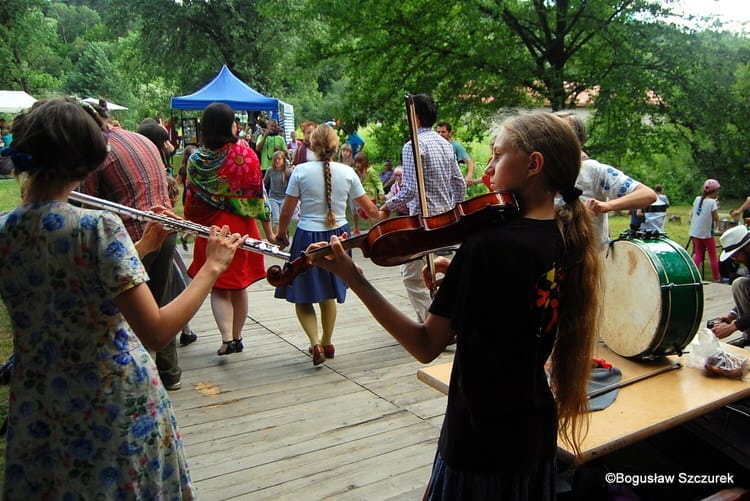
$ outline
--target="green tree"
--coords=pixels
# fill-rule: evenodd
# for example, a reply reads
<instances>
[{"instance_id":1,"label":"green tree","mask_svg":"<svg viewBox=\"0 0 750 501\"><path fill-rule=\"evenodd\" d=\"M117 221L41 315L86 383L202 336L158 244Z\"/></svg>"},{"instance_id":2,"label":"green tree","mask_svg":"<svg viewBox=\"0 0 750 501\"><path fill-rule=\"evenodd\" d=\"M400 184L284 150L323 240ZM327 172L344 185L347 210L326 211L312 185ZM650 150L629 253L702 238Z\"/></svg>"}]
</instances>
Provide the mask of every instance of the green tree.
<instances>
[{"instance_id":1,"label":"green tree","mask_svg":"<svg viewBox=\"0 0 750 501\"><path fill-rule=\"evenodd\" d=\"M187 0L180 2L169 0L109 0L107 23L112 28L126 26L132 31L139 31L143 54L152 73L175 82L182 93L192 92L204 84L217 73L222 64L226 64L240 79L263 94L273 91L272 79L274 65L284 52L284 41L275 35L283 28L284 18L280 3L267 4L258 0L230 0L219 2L207 2L200 0Z\"/></svg>"},{"instance_id":2,"label":"green tree","mask_svg":"<svg viewBox=\"0 0 750 501\"><path fill-rule=\"evenodd\" d=\"M112 62L112 58L108 42L89 42L76 62L65 83L64 92L81 97L100 97L108 100L124 102L129 101L130 96L119 72Z\"/></svg>"},{"instance_id":3,"label":"green tree","mask_svg":"<svg viewBox=\"0 0 750 501\"><path fill-rule=\"evenodd\" d=\"M598 84L613 67L623 64L618 49L623 39L635 35L645 20L664 13L661 3L644 0L595 1L587 0L512 0L500 1L478 0L449 4L435 0L407 0L396 4L365 0L309 0L308 19L328 19L328 29L319 31L313 42L307 45L306 58L315 56L342 61L351 84L341 114L346 122L363 123L377 117L383 117L384 127L376 131L388 137L395 150L403 139L403 95L409 92L429 92L439 103L441 117L462 125L470 138L487 132L487 120L500 109L540 106L547 102L554 109L572 106L580 93ZM351 12L365 12L365 16L352 16Z\"/></svg>"},{"instance_id":4,"label":"green tree","mask_svg":"<svg viewBox=\"0 0 750 501\"><path fill-rule=\"evenodd\" d=\"M750 146L750 132L745 124L749 105L743 87L750 41L733 33L714 31L694 31L662 25L640 38L641 42L631 49L639 50L641 63L637 72L626 66L614 69L602 83L592 124L593 136L587 147L598 155L603 154L619 165L627 165L634 175L640 166L639 179L660 183L667 179L676 184L669 187L671 193L679 197L688 197L694 194L704 178L711 177L723 180L726 196L742 196L744 174L748 164L746 152ZM655 154L673 158L676 165L664 165L659 169L653 169Z\"/></svg>"},{"instance_id":5,"label":"green tree","mask_svg":"<svg viewBox=\"0 0 750 501\"><path fill-rule=\"evenodd\" d=\"M64 62L56 55L59 44L55 23L52 19L45 17L42 9L45 5L44 0L3 0L0 4L0 75L0 87L13 90L22 90L37 97L41 97L55 92L59 86L63 75Z\"/></svg>"}]
</instances>

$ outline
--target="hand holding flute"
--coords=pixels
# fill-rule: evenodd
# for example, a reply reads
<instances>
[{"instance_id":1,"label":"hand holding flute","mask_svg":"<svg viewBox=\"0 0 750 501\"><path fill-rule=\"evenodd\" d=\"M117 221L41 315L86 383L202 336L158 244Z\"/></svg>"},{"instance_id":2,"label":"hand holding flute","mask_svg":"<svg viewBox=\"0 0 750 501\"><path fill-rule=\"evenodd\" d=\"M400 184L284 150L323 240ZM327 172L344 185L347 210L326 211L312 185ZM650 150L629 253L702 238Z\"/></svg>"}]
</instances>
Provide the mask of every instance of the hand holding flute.
<instances>
[{"instance_id":1,"label":"hand holding flute","mask_svg":"<svg viewBox=\"0 0 750 501\"><path fill-rule=\"evenodd\" d=\"M156 213L161 208L156 208L152 211L144 211L78 192L72 191L69 196L70 199L91 206L107 210L142 221L159 223L167 231L177 231L189 233L204 238L208 238L210 234L210 228L198 224L184 219L178 219L172 212ZM282 251L278 246L270 242L245 237L240 249L263 254L285 260L289 260L290 254ZM146 245L154 244L149 240Z\"/></svg>"}]
</instances>

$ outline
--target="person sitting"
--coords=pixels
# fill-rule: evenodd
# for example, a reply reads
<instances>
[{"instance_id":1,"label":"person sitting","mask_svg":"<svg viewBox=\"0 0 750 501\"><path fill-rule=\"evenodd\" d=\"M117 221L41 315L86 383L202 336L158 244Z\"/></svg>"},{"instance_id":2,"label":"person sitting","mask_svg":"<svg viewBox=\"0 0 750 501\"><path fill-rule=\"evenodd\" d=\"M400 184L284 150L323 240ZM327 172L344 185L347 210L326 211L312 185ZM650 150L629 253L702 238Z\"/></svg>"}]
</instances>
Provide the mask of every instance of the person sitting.
<instances>
[{"instance_id":1,"label":"person sitting","mask_svg":"<svg viewBox=\"0 0 750 501\"><path fill-rule=\"evenodd\" d=\"M750 346L750 276L739 276L731 284L734 307L729 314L719 318L710 330L720 339L728 338L737 331L742 331L742 337L728 342L733 345L742 346ZM745 225L740 225L727 230L720 236L720 242L723 250L720 256L720 261L724 262L730 259L739 265L743 265L747 267L750 262L750 233Z\"/></svg>"},{"instance_id":2,"label":"person sitting","mask_svg":"<svg viewBox=\"0 0 750 501\"><path fill-rule=\"evenodd\" d=\"M743 220L750 218L750 196L748 196L740 207L736 209L730 210L729 214L733 219L737 219L738 216L742 215Z\"/></svg>"},{"instance_id":3,"label":"person sitting","mask_svg":"<svg viewBox=\"0 0 750 501\"><path fill-rule=\"evenodd\" d=\"M646 208L642 210L643 214L643 219L640 230L645 232L649 231L652 232L665 233L664 227L666 218L666 212L669 205L669 199L663 192L663 186L658 184L653 187L657 195L657 200Z\"/></svg>"}]
</instances>

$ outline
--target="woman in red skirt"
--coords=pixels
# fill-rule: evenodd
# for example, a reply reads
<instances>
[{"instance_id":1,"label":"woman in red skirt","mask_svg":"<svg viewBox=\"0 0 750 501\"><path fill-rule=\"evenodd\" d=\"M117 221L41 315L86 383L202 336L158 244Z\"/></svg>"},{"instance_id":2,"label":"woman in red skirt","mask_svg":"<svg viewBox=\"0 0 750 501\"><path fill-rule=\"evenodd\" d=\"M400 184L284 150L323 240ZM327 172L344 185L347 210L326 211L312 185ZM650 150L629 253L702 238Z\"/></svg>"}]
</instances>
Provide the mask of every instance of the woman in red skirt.
<instances>
[{"instance_id":1,"label":"woman in red skirt","mask_svg":"<svg viewBox=\"0 0 750 501\"><path fill-rule=\"evenodd\" d=\"M269 239L273 240L267 203L264 196L261 171L257 154L243 141L239 141L232 108L222 103L213 103L204 110L201 123L201 146L191 156L188 162L185 213L186 218L201 225L228 225L231 231L249 235L253 240L261 238L255 219L260 220ZM211 308L222 338L222 344L216 355L226 355L243 351L242 332L248 313L248 299L246 288L251 284L265 277L265 262L262 254L242 251L235 254L232 264L217 280L211 294ZM198 271L205 261L206 240L196 239L192 263L187 272L191 277Z\"/></svg>"}]
</instances>

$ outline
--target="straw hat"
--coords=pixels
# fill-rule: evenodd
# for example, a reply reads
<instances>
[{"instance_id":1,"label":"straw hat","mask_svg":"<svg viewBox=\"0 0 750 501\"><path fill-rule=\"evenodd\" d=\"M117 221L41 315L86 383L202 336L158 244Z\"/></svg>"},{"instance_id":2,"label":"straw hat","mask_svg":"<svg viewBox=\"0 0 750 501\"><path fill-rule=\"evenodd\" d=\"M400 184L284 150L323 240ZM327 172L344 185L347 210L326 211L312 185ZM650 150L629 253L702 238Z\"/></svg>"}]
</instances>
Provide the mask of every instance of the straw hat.
<instances>
[{"instance_id":1,"label":"straw hat","mask_svg":"<svg viewBox=\"0 0 750 501\"><path fill-rule=\"evenodd\" d=\"M727 230L721 235L720 240L723 249L720 257L720 261L725 261L731 257L736 252L746 245L750 240L750 233L745 225L738 225Z\"/></svg>"}]
</instances>

